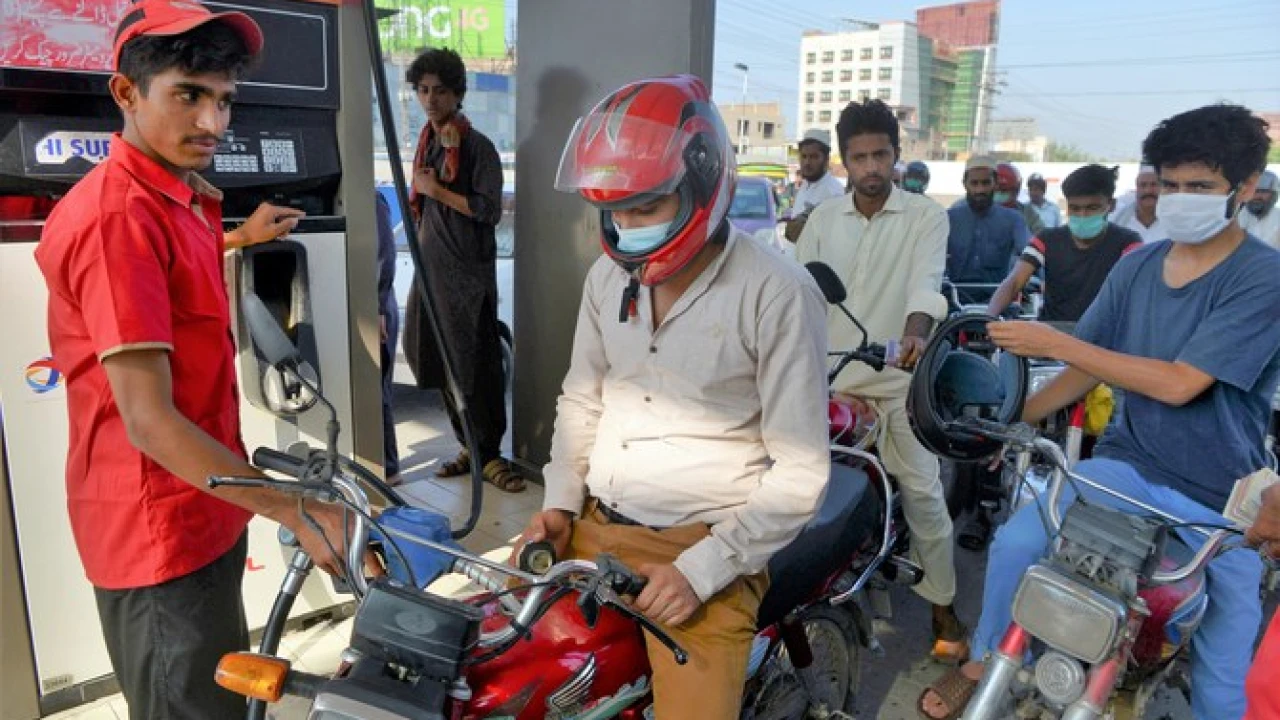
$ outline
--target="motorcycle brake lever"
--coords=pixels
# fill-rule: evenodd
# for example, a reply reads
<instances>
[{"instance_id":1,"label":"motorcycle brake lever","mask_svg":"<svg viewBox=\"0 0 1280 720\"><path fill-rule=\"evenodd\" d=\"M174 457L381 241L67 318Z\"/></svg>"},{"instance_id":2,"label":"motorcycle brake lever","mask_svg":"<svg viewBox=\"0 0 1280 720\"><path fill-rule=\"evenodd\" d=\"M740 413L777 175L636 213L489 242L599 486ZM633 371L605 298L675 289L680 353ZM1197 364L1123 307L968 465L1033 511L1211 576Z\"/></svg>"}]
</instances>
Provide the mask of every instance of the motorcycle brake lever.
<instances>
[{"instance_id":1,"label":"motorcycle brake lever","mask_svg":"<svg viewBox=\"0 0 1280 720\"><path fill-rule=\"evenodd\" d=\"M688 661L688 654L669 634L656 623L639 611L622 601L616 592L606 584L599 584L594 594L602 604L611 606L630 617L672 652L674 659L678 665L685 665Z\"/></svg>"},{"instance_id":2,"label":"motorcycle brake lever","mask_svg":"<svg viewBox=\"0 0 1280 720\"><path fill-rule=\"evenodd\" d=\"M605 602L600 590L608 588L600 583L600 578L594 576L583 589L578 599L577 604L589 629L594 629L598 621L601 604Z\"/></svg>"}]
</instances>

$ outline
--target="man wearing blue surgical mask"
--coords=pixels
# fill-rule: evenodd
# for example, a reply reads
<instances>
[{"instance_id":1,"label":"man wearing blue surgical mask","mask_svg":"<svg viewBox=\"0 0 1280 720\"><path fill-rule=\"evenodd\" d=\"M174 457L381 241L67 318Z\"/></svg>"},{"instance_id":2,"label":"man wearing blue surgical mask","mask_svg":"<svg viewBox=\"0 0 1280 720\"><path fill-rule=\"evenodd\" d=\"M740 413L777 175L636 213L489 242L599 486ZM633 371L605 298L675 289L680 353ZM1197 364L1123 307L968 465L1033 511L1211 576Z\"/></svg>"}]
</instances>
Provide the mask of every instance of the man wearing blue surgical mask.
<instances>
[{"instance_id":1,"label":"man wearing blue surgical mask","mask_svg":"<svg viewBox=\"0 0 1280 720\"><path fill-rule=\"evenodd\" d=\"M1093 301L1111 269L1124 254L1141 247L1143 241L1136 233L1108 222L1107 213L1112 209L1116 180L1116 169L1090 164L1073 171L1062 183L1062 190L1068 204L1068 225L1041 231L1026 247L1014 268L995 293L988 307L989 314L1000 315L1018 297L1031 277L1043 267L1045 277L1045 300L1040 315L1040 320L1076 322Z\"/></svg>"}]
</instances>

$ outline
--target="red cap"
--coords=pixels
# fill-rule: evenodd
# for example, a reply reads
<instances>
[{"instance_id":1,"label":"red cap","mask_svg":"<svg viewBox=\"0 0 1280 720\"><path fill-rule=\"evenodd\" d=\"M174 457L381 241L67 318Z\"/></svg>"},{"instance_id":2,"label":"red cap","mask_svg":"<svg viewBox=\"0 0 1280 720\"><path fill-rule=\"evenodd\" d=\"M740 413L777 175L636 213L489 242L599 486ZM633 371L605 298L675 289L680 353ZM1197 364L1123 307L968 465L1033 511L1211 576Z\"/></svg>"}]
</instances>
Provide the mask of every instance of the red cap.
<instances>
[{"instance_id":1,"label":"red cap","mask_svg":"<svg viewBox=\"0 0 1280 720\"><path fill-rule=\"evenodd\" d=\"M182 34L208 22L217 21L225 23L237 32L245 43L249 52L255 55L261 51L264 43L262 31L256 22L246 14L239 12L212 13L203 5L189 0L139 0L131 5L117 27L113 51L114 67L118 70L121 51L126 43L139 36L169 36Z\"/></svg>"}]
</instances>

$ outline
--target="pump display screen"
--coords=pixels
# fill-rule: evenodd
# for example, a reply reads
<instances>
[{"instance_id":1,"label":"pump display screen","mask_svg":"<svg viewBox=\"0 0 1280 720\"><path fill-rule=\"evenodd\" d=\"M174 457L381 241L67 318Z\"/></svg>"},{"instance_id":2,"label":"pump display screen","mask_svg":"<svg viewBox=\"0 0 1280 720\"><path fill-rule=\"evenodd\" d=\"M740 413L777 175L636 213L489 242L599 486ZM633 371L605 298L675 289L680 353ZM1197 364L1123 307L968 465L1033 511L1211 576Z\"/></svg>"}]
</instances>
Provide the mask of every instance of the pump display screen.
<instances>
[{"instance_id":1,"label":"pump display screen","mask_svg":"<svg viewBox=\"0 0 1280 720\"><path fill-rule=\"evenodd\" d=\"M287 131L262 131L247 133L236 132L233 128L219 144L210 170L217 175L267 175L299 177L305 174L302 139L298 133Z\"/></svg>"}]
</instances>

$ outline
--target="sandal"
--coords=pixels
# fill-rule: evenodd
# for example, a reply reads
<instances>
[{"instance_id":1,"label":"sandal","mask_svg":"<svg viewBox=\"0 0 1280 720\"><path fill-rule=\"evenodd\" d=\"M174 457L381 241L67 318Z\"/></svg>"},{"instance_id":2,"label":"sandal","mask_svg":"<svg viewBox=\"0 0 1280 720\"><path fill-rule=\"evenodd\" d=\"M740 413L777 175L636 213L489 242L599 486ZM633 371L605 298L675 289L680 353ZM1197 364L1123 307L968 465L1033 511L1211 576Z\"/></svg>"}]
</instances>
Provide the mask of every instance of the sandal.
<instances>
[{"instance_id":1,"label":"sandal","mask_svg":"<svg viewBox=\"0 0 1280 720\"><path fill-rule=\"evenodd\" d=\"M937 662L950 665L960 665L967 661L970 655L969 630L963 623L959 623L959 639L953 640L944 639L940 637L941 631L936 621L933 625L933 632L934 642L931 654L932 659Z\"/></svg>"},{"instance_id":2,"label":"sandal","mask_svg":"<svg viewBox=\"0 0 1280 720\"><path fill-rule=\"evenodd\" d=\"M436 477L441 478L448 478L462 476L471 472L471 457L468 450L464 448L459 453L454 460L445 463L436 471Z\"/></svg>"},{"instance_id":3,"label":"sandal","mask_svg":"<svg viewBox=\"0 0 1280 720\"><path fill-rule=\"evenodd\" d=\"M928 686L919 696L917 707L920 716L926 720L958 720L962 715L980 682L967 677L959 667L948 672ZM947 710L947 714L940 716L930 714L925 708L925 701L930 692L934 693Z\"/></svg>"},{"instance_id":4,"label":"sandal","mask_svg":"<svg viewBox=\"0 0 1280 720\"><path fill-rule=\"evenodd\" d=\"M514 470L507 460L501 458L497 458L486 463L483 469L483 473L485 480L504 492L517 493L525 491L525 480Z\"/></svg>"}]
</instances>

